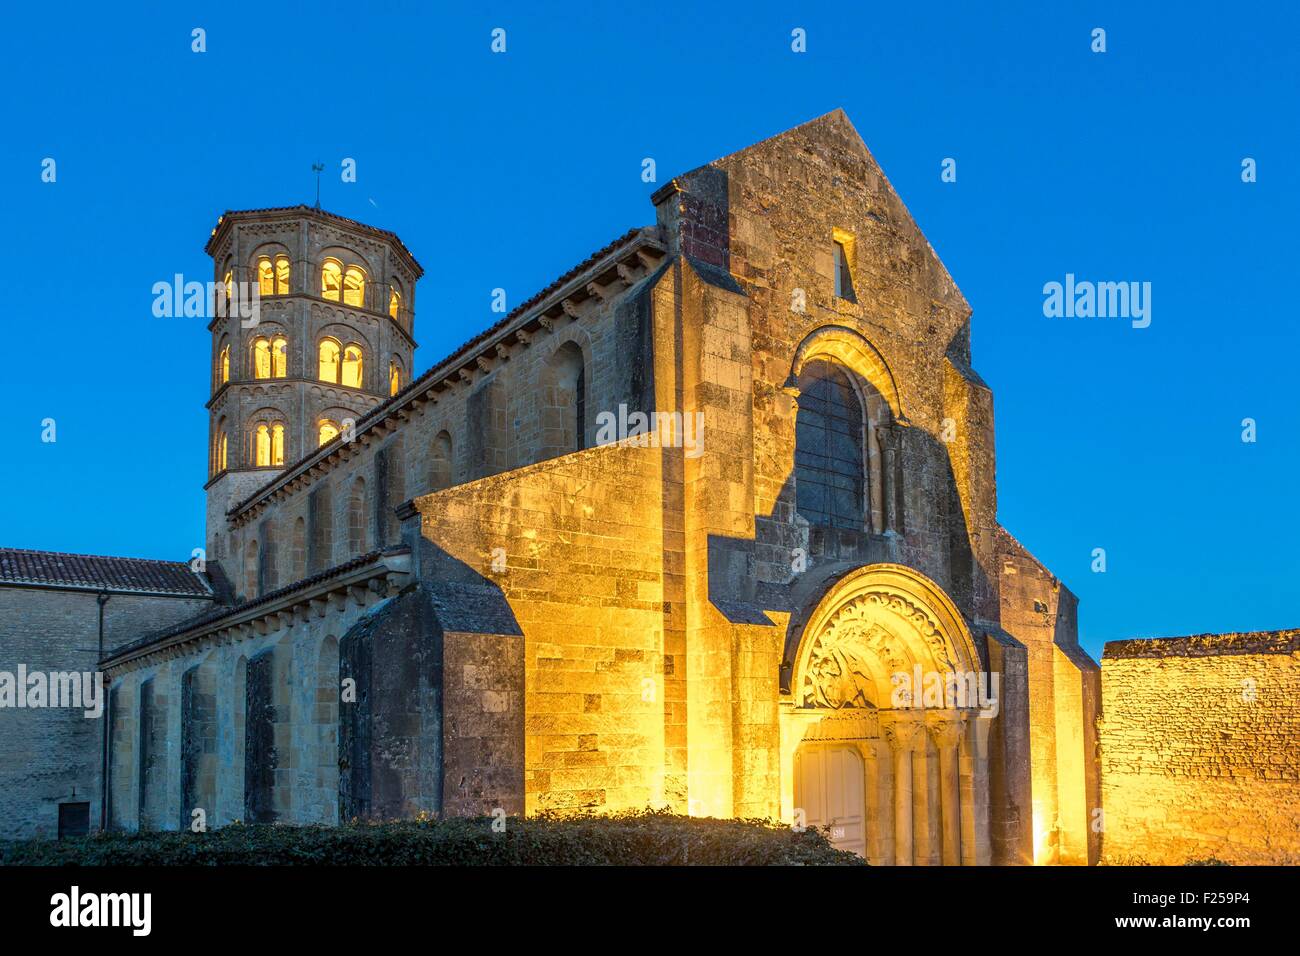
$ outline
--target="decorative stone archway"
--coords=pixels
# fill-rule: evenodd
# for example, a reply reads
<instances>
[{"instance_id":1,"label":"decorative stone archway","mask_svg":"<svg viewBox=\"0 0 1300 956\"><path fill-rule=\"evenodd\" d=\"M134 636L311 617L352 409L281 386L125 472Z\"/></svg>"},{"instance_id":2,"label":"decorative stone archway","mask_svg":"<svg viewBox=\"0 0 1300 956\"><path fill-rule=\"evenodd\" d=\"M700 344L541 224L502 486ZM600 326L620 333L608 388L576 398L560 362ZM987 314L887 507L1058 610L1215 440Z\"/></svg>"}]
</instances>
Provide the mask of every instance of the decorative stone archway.
<instances>
[{"instance_id":1,"label":"decorative stone archway","mask_svg":"<svg viewBox=\"0 0 1300 956\"><path fill-rule=\"evenodd\" d=\"M984 716L974 694L984 671L977 648L952 600L932 581L916 571L893 563L861 567L839 578L825 592L798 634L791 635L792 667L788 696L781 703L782 809L787 819L795 819L795 759L804 743L833 741L856 749L863 756L867 859L874 864L986 865L990 862L988 756L989 716Z\"/></svg>"}]
</instances>

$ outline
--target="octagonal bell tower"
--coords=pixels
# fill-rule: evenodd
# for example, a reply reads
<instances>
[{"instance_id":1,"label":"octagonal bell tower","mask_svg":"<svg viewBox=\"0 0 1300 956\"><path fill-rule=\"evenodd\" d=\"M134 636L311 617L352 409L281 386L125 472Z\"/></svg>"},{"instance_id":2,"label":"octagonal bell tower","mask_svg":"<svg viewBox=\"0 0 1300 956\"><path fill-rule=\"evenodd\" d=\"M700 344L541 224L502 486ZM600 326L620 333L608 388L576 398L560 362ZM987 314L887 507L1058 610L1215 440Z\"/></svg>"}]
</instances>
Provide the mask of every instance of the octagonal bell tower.
<instances>
[{"instance_id":1,"label":"octagonal bell tower","mask_svg":"<svg viewBox=\"0 0 1300 956\"><path fill-rule=\"evenodd\" d=\"M207 482L207 555L212 560L224 559L226 512L409 383L416 343L413 337L415 285L423 270L396 234L305 205L226 212L218 220L204 249L213 259L215 280L233 306L211 319L211 387Z\"/></svg>"}]
</instances>

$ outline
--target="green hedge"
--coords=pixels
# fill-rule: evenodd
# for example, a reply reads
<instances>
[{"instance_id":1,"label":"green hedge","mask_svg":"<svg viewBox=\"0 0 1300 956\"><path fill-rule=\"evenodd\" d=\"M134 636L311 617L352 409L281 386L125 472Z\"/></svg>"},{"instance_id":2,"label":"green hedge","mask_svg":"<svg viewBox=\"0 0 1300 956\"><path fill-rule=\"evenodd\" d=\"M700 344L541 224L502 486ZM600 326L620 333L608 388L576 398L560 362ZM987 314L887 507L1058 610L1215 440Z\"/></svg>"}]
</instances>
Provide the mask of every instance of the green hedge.
<instances>
[{"instance_id":1,"label":"green hedge","mask_svg":"<svg viewBox=\"0 0 1300 956\"><path fill-rule=\"evenodd\" d=\"M0 842L0 865L341 865L866 865L857 855L833 848L824 832L811 829L796 834L790 827L768 821L700 819L647 810L602 817L541 817L506 819L504 832L493 833L491 818L346 824L341 826L232 825L203 834L182 833L100 834L75 839Z\"/></svg>"}]
</instances>

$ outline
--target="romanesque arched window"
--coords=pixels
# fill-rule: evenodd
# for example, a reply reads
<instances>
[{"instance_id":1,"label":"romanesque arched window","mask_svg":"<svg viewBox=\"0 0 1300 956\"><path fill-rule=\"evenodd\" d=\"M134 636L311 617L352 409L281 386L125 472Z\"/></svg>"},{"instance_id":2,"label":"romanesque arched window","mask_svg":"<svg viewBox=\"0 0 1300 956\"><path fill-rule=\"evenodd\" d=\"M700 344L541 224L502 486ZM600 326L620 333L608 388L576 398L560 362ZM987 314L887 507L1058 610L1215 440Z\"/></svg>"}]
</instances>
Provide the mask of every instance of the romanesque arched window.
<instances>
[{"instance_id":1,"label":"romanesque arched window","mask_svg":"<svg viewBox=\"0 0 1300 956\"><path fill-rule=\"evenodd\" d=\"M257 263L257 270L259 294L263 296L282 295L289 293L290 262L287 256L282 254L275 256L274 260L269 256L260 256Z\"/></svg>"},{"instance_id":2,"label":"romanesque arched window","mask_svg":"<svg viewBox=\"0 0 1300 956\"><path fill-rule=\"evenodd\" d=\"M322 298L358 307L364 306L365 271L361 267L354 265L345 266L336 259L328 258L322 263L322 279L321 292Z\"/></svg>"},{"instance_id":3,"label":"romanesque arched window","mask_svg":"<svg viewBox=\"0 0 1300 956\"><path fill-rule=\"evenodd\" d=\"M363 379L363 350L359 344L353 343L344 346L336 339L327 337L321 340L318 351L318 377L322 381L354 388L361 388Z\"/></svg>"},{"instance_id":4,"label":"romanesque arched window","mask_svg":"<svg viewBox=\"0 0 1300 956\"><path fill-rule=\"evenodd\" d=\"M218 423L213 442L213 451L212 474L216 475L226 470L227 466L228 439L226 431L225 419Z\"/></svg>"},{"instance_id":5,"label":"romanesque arched window","mask_svg":"<svg viewBox=\"0 0 1300 956\"><path fill-rule=\"evenodd\" d=\"M272 336L259 336L252 341L252 349L254 377L258 379L283 378L287 373L287 340L282 334Z\"/></svg>"},{"instance_id":6,"label":"romanesque arched window","mask_svg":"<svg viewBox=\"0 0 1300 956\"><path fill-rule=\"evenodd\" d=\"M388 309L390 317L394 319L398 318L401 306L401 293L395 288L391 288Z\"/></svg>"},{"instance_id":7,"label":"romanesque arched window","mask_svg":"<svg viewBox=\"0 0 1300 956\"><path fill-rule=\"evenodd\" d=\"M326 259L322 265L321 284L321 294L322 298L333 301L341 301L342 279L342 264L332 259Z\"/></svg>"},{"instance_id":8,"label":"romanesque arched window","mask_svg":"<svg viewBox=\"0 0 1300 956\"><path fill-rule=\"evenodd\" d=\"M254 464L258 467L267 467L282 466L285 462L285 425L278 421L262 421L256 423L253 431L254 453Z\"/></svg>"},{"instance_id":9,"label":"romanesque arched window","mask_svg":"<svg viewBox=\"0 0 1300 956\"><path fill-rule=\"evenodd\" d=\"M258 596L259 590L258 584L259 578L259 547L257 539L253 539L246 543L244 551L244 600L251 600Z\"/></svg>"},{"instance_id":10,"label":"romanesque arched window","mask_svg":"<svg viewBox=\"0 0 1300 956\"><path fill-rule=\"evenodd\" d=\"M218 358L218 387L229 382L230 378L230 345L227 343L220 348Z\"/></svg>"},{"instance_id":11,"label":"romanesque arched window","mask_svg":"<svg viewBox=\"0 0 1300 956\"><path fill-rule=\"evenodd\" d=\"M348 534L349 556L354 557L363 553L368 549L366 521L366 487L364 478L358 477L353 481L348 507Z\"/></svg>"},{"instance_id":12,"label":"romanesque arched window","mask_svg":"<svg viewBox=\"0 0 1300 956\"><path fill-rule=\"evenodd\" d=\"M361 347L355 344L350 344L343 349L340 373L340 384L353 388L361 388L363 372L363 355Z\"/></svg>"},{"instance_id":13,"label":"romanesque arched window","mask_svg":"<svg viewBox=\"0 0 1300 956\"><path fill-rule=\"evenodd\" d=\"M570 341L562 344L547 360L543 368L542 377L543 392L540 412L543 438L542 460L585 448L586 402L587 386L584 357L581 349L576 342Z\"/></svg>"},{"instance_id":14,"label":"romanesque arched window","mask_svg":"<svg viewBox=\"0 0 1300 956\"><path fill-rule=\"evenodd\" d=\"M330 419L322 419L317 422L318 440L318 446L322 446L336 437L340 434L340 429L338 423Z\"/></svg>"},{"instance_id":15,"label":"romanesque arched window","mask_svg":"<svg viewBox=\"0 0 1300 956\"><path fill-rule=\"evenodd\" d=\"M435 492L451 487L453 483L452 450L452 441L449 433L444 429L435 437L432 448L430 474L430 492Z\"/></svg>"},{"instance_id":16,"label":"romanesque arched window","mask_svg":"<svg viewBox=\"0 0 1300 956\"><path fill-rule=\"evenodd\" d=\"M401 390L403 383L401 365L396 358L390 359L389 380L390 396L394 396Z\"/></svg>"},{"instance_id":17,"label":"romanesque arched window","mask_svg":"<svg viewBox=\"0 0 1300 956\"><path fill-rule=\"evenodd\" d=\"M806 364L800 373L796 434L795 471L797 512L814 525L862 530L865 523L865 424L863 406L856 387L844 369L824 360L813 360Z\"/></svg>"},{"instance_id":18,"label":"romanesque arched window","mask_svg":"<svg viewBox=\"0 0 1300 956\"><path fill-rule=\"evenodd\" d=\"M357 266L349 266L344 270L343 283L343 304L360 307L364 305L365 272Z\"/></svg>"}]
</instances>

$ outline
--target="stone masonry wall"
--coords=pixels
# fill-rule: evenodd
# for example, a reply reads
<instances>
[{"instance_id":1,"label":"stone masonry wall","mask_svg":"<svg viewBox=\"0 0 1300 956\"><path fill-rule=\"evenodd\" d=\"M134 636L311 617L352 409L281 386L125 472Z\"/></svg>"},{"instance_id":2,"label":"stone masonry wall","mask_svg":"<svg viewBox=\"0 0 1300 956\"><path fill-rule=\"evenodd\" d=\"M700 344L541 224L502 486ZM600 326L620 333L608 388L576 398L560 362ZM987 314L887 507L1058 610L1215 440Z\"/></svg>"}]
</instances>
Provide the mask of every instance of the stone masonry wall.
<instances>
[{"instance_id":1,"label":"stone masonry wall","mask_svg":"<svg viewBox=\"0 0 1300 956\"><path fill-rule=\"evenodd\" d=\"M0 709L0 839L57 835L60 802L90 802L90 828L99 826L102 720L87 719L79 708L5 709ZM31 672L97 671L98 611L95 591L0 587L0 670L14 673L21 662ZM105 647L109 649L136 638L148 630L168 625L197 613L209 605L205 600L113 594L105 607Z\"/></svg>"},{"instance_id":2,"label":"stone masonry wall","mask_svg":"<svg viewBox=\"0 0 1300 956\"><path fill-rule=\"evenodd\" d=\"M1100 745L1105 827L1102 840L1104 860L1114 863L1184 864L1190 860L1212 858L1235 864L1300 864L1300 630L1110 642L1103 653Z\"/></svg>"},{"instance_id":3,"label":"stone masonry wall","mask_svg":"<svg viewBox=\"0 0 1300 956\"><path fill-rule=\"evenodd\" d=\"M456 588L443 624L449 634L444 675L448 735L445 772L447 809L593 810L610 811L662 802L664 787L664 544L661 448L614 446L591 449L417 499L422 538L418 575L435 588ZM511 792L511 726L523 729L523 801ZM503 772L498 779L481 776L493 757ZM493 651L485 655L469 637L477 632ZM523 677L522 695L510 675L521 662ZM504 599L491 611L492 596Z\"/></svg>"}]
</instances>

